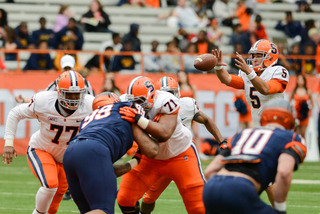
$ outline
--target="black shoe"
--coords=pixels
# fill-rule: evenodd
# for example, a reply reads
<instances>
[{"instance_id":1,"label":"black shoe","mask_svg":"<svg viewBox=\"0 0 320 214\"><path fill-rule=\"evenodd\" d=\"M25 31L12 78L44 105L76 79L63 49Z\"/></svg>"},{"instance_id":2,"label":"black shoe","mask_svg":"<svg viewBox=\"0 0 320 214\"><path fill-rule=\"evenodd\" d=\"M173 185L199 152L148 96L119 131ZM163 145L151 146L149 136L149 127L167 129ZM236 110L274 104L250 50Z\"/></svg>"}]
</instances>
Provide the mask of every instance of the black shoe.
<instances>
[{"instance_id":1,"label":"black shoe","mask_svg":"<svg viewBox=\"0 0 320 214\"><path fill-rule=\"evenodd\" d=\"M69 190L70 189L68 189L63 198L63 200L71 200L72 198L71 194Z\"/></svg>"}]
</instances>

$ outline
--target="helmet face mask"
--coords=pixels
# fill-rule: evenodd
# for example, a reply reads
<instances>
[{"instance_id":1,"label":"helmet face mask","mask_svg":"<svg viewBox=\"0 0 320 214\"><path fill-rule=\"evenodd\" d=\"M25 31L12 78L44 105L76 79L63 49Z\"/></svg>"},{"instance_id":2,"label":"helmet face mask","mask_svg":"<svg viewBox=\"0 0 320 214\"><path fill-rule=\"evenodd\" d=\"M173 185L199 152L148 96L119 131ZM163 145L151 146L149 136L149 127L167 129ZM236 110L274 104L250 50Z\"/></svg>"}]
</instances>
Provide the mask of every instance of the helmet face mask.
<instances>
[{"instance_id":1,"label":"helmet face mask","mask_svg":"<svg viewBox=\"0 0 320 214\"><path fill-rule=\"evenodd\" d=\"M259 40L250 48L249 53L250 56L247 62L249 65L253 65L253 68L255 72L260 72L264 70L266 68L272 66L277 63L278 59L278 49L276 45L268 40ZM255 64L255 61L260 60L261 58L261 63L258 65ZM258 54L262 54L262 57L260 58L256 56Z\"/></svg>"},{"instance_id":2,"label":"helmet face mask","mask_svg":"<svg viewBox=\"0 0 320 214\"><path fill-rule=\"evenodd\" d=\"M65 108L71 110L75 110L80 106L83 101L84 95L86 91L86 90L84 86L84 81L82 77L79 73L72 71L66 71L60 75L57 81L57 85L58 99L60 105Z\"/></svg>"}]
</instances>

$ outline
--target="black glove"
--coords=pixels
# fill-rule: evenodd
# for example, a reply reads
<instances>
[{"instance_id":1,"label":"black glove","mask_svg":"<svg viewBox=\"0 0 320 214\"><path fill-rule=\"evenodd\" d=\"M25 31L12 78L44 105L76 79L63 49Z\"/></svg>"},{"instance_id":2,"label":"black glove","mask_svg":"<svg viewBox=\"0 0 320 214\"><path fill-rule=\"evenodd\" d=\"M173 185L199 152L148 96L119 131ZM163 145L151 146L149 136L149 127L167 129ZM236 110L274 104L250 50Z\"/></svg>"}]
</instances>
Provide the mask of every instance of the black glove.
<instances>
[{"instance_id":1,"label":"black glove","mask_svg":"<svg viewBox=\"0 0 320 214\"><path fill-rule=\"evenodd\" d=\"M231 153L231 152L230 148L229 148L226 140L223 140L223 141L219 143L218 154L223 155L225 157L229 156Z\"/></svg>"},{"instance_id":2,"label":"black glove","mask_svg":"<svg viewBox=\"0 0 320 214\"><path fill-rule=\"evenodd\" d=\"M133 157L131 158L133 159L137 159L139 165L142 155L140 148L138 148L135 152Z\"/></svg>"},{"instance_id":3,"label":"black glove","mask_svg":"<svg viewBox=\"0 0 320 214\"><path fill-rule=\"evenodd\" d=\"M284 211L280 211L276 210L277 213L280 214L286 214L288 212Z\"/></svg>"}]
</instances>

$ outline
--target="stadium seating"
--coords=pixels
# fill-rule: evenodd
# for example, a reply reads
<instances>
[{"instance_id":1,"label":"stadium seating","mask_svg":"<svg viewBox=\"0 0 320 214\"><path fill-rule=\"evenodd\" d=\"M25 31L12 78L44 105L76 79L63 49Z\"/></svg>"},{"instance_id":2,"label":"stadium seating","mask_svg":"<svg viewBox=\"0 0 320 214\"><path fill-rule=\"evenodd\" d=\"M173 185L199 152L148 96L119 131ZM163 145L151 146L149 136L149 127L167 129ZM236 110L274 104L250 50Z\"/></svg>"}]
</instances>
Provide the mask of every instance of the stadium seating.
<instances>
[{"instance_id":1,"label":"stadium seating","mask_svg":"<svg viewBox=\"0 0 320 214\"><path fill-rule=\"evenodd\" d=\"M161 51L166 51L166 44L177 33L177 28L171 28L166 25L166 21L157 19L159 14L167 14L174 8L168 7L155 9L153 8L124 6L120 7L115 6L118 0L101 0L105 10L109 15L112 22L110 29L123 35L129 31L129 26L132 22L140 25L139 37L142 42L142 51L149 51L151 47L150 43L154 40L158 40L160 44L158 50ZM0 0L1 4L1 8L5 9L8 13L9 26L16 27L22 21L27 21L30 32L39 28L38 20L42 16L46 17L48 27L52 27L55 22L57 14L61 4L66 4L70 5L70 9L75 13L75 17L78 21L82 14L87 11L91 0L80 0L76 1L70 0L15 0L16 4L7 3L3 0ZM293 12L294 19L304 21L311 18L316 20L320 20L320 13L301 13L295 12L298 8L296 4L282 3L262 4L258 2L257 8L263 19L263 22L266 27L268 36L273 40L282 39L287 39L283 32L275 30L274 27L278 20L282 20L285 16L285 11L289 10ZM111 39L111 33L92 33L84 32L85 43L82 50L95 51L99 51L100 44L105 41ZM224 33L223 44L220 48L227 54L233 53L233 47L229 45L230 36L232 32L231 28L221 26L220 28ZM312 5L312 10L320 12L320 5ZM200 28L189 28L188 31L192 33L197 33ZM22 61L27 58L21 57ZM235 0L231 3L236 4Z\"/></svg>"}]
</instances>

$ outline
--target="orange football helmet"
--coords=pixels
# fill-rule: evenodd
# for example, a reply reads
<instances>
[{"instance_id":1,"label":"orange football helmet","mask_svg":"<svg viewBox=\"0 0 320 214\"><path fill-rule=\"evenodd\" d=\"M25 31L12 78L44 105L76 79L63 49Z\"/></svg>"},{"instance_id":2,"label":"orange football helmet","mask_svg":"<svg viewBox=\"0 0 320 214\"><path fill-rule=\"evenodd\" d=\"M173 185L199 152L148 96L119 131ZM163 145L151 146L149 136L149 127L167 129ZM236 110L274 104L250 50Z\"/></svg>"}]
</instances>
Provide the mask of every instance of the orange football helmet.
<instances>
[{"instance_id":1,"label":"orange football helmet","mask_svg":"<svg viewBox=\"0 0 320 214\"><path fill-rule=\"evenodd\" d=\"M58 98L59 103L64 107L71 110L76 110L78 107L82 102L84 97L84 93L86 92L84 80L82 76L77 72L73 71L69 71L63 72L58 78L56 81L57 88Z\"/></svg>"},{"instance_id":2,"label":"orange football helmet","mask_svg":"<svg viewBox=\"0 0 320 214\"><path fill-rule=\"evenodd\" d=\"M178 98L180 97L180 89L177 81L170 77L166 76L162 77L156 82L156 90L166 91L171 93Z\"/></svg>"},{"instance_id":3,"label":"orange football helmet","mask_svg":"<svg viewBox=\"0 0 320 214\"><path fill-rule=\"evenodd\" d=\"M292 112L293 112L292 107L291 107L289 102L281 99L275 99L266 103L262 110L260 124L261 122L261 126L265 126L268 124L278 124L285 128L289 130L294 128L295 124L295 119Z\"/></svg>"},{"instance_id":4,"label":"orange football helmet","mask_svg":"<svg viewBox=\"0 0 320 214\"><path fill-rule=\"evenodd\" d=\"M254 70L255 72L259 72L270 66L272 66L277 63L278 59L279 52L277 46L272 42L268 40L262 39L260 40L259 40L251 47L249 51L249 55L248 64L249 64L253 65ZM260 65L254 65L253 64L254 59L255 60L260 60L258 59L262 59ZM261 58L254 58L254 54L257 54L255 53L259 53L263 55Z\"/></svg>"},{"instance_id":5,"label":"orange football helmet","mask_svg":"<svg viewBox=\"0 0 320 214\"><path fill-rule=\"evenodd\" d=\"M155 95L155 88L153 80L147 77L141 76L139 76L135 78L130 82L127 92L127 97L128 101L134 102L141 105L145 110L152 108Z\"/></svg>"},{"instance_id":6,"label":"orange football helmet","mask_svg":"<svg viewBox=\"0 0 320 214\"><path fill-rule=\"evenodd\" d=\"M118 96L115 93L111 92L104 92L98 95L97 95L93 101L92 106L93 110L95 110L103 106L114 103L120 102L120 100Z\"/></svg>"}]
</instances>

